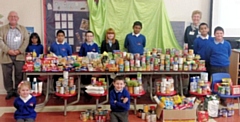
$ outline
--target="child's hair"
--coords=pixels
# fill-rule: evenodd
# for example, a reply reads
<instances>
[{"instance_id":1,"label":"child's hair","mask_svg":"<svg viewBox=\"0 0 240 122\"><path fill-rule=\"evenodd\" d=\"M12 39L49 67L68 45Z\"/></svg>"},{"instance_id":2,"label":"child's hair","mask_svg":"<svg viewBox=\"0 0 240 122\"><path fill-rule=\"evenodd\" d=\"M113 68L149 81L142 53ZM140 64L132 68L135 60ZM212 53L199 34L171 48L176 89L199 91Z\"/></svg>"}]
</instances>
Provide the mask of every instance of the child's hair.
<instances>
[{"instance_id":1,"label":"child's hair","mask_svg":"<svg viewBox=\"0 0 240 122\"><path fill-rule=\"evenodd\" d=\"M56 35L58 36L59 33L62 33L65 37L65 32L62 30L58 30Z\"/></svg>"},{"instance_id":2,"label":"child's hair","mask_svg":"<svg viewBox=\"0 0 240 122\"><path fill-rule=\"evenodd\" d=\"M216 31L222 31L224 34L224 29L222 27L218 26L214 29L214 33L215 35Z\"/></svg>"},{"instance_id":3,"label":"child's hair","mask_svg":"<svg viewBox=\"0 0 240 122\"><path fill-rule=\"evenodd\" d=\"M22 87L25 86L29 88L29 90L31 90L31 86L29 81L21 81L18 85L18 93L19 93Z\"/></svg>"},{"instance_id":4,"label":"child's hair","mask_svg":"<svg viewBox=\"0 0 240 122\"><path fill-rule=\"evenodd\" d=\"M133 27L136 26L140 26L142 29L142 23L139 21L135 21L133 25Z\"/></svg>"},{"instance_id":5,"label":"child's hair","mask_svg":"<svg viewBox=\"0 0 240 122\"><path fill-rule=\"evenodd\" d=\"M110 29L107 29L106 34L106 39L105 37L107 44L108 42L108 34L114 34L114 36L112 42L113 43L115 43L115 32L112 28L108 28Z\"/></svg>"},{"instance_id":6,"label":"child's hair","mask_svg":"<svg viewBox=\"0 0 240 122\"><path fill-rule=\"evenodd\" d=\"M29 41L29 45L33 44L32 43L32 38L35 37L36 37L38 41L37 42L38 45L42 43L41 42L39 35L36 33L32 33L30 36Z\"/></svg>"},{"instance_id":7,"label":"child's hair","mask_svg":"<svg viewBox=\"0 0 240 122\"><path fill-rule=\"evenodd\" d=\"M92 33L93 37L94 35L94 33L93 32L89 30L89 32L88 30L85 34L86 37L88 33Z\"/></svg>"},{"instance_id":8,"label":"child's hair","mask_svg":"<svg viewBox=\"0 0 240 122\"><path fill-rule=\"evenodd\" d=\"M122 76L117 76L115 77L113 82L115 83L117 80L122 80L125 84L125 78Z\"/></svg>"},{"instance_id":9,"label":"child's hair","mask_svg":"<svg viewBox=\"0 0 240 122\"><path fill-rule=\"evenodd\" d=\"M194 10L192 13L192 17L197 14L201 15L200 16L201 19L202 15L202 12L198 10Z\"/></svg>"},{"instance_id":10,"label":"child's hair","mask_svg":"<svg viewBox=\"0 0 240 122\"><path fill-rule=\"evenodd\" d=\"M204 25L208 27L208 24L206 23L201 23L199 26L199 30L200 28L200 27Z\"/></svg>"}]
</instances>

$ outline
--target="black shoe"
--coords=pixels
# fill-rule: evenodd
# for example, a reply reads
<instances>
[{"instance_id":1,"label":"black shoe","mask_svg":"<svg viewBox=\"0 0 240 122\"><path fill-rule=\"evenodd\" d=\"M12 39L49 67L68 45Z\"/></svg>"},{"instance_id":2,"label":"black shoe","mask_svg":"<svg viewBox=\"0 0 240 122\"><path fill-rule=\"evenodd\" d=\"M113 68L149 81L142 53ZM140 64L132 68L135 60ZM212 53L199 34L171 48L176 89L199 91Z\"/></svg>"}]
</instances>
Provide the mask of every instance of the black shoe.
<instances>
[{"instance_id":1,"label":"black shoe","mask_svg":"<svg viewBox=\"0 0 240 122\"><path fill-rule=\"evenodd\" d=\"M13 95L15 97L19 97L19 94L16 92L14 92Z\"/></svg>"},{"instance_id":2,"label":"black shoe","mask_svg":"<svg viewBox=\"0 0 240 122\"><path fill-rule=\"evenodd\" d=\"M8 93L5 98L7 100L11 99L11 98L13 95L13 93Z\"/></svg>"}]
</instances>

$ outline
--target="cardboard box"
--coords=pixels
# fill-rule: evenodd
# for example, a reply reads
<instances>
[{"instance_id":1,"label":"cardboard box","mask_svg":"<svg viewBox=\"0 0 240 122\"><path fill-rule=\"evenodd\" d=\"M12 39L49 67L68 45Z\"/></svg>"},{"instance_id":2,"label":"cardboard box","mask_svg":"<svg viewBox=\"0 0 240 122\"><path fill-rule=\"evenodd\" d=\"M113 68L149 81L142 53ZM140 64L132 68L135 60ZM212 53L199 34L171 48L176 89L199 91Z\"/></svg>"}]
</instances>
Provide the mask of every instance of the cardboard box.
<instances>
[{"instance_id":1,"label":"cardboard box","mask_svg":"<svg viewBox=\"0 0 240 122\"><path fill-rule=\"evenodd\" d=\"M239 95L240 93L240 85L234 85L232 86L231 87L231 94L234 95Z\"/></svg>"},{"instance_id":2,"label":"cardboard box","mask_svg":"<svg viewBox=\"0 0 240 122\"><path fill-rule=\"evenodd\" d=\"M163 110L163 122L196 122L197 117L196 114L196 109L187 109L185 110Z\"/></svg>"}]
</instances>

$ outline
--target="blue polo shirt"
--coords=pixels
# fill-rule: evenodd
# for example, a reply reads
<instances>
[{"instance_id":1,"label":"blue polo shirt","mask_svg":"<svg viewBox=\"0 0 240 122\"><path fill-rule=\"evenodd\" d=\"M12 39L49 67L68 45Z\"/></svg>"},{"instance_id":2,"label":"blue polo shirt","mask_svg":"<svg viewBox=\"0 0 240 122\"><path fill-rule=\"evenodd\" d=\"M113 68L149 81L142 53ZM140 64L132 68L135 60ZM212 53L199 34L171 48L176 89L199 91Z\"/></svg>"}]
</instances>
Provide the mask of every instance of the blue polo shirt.
<instances>
[{"instance_id":1,"label":"blue polo shirt","mask_svg":"<svg viewBox=\"0 0 240 122\"><path fill-rule=\"evenodd\" d=\"M55 55L64 57L67 56L71 56L72 54L72 49L70 45L68 43L64 42L61 44L56 41L57 42L53 42L50 48L50 51L55 54Z\"/></svg>"}]
</instances>

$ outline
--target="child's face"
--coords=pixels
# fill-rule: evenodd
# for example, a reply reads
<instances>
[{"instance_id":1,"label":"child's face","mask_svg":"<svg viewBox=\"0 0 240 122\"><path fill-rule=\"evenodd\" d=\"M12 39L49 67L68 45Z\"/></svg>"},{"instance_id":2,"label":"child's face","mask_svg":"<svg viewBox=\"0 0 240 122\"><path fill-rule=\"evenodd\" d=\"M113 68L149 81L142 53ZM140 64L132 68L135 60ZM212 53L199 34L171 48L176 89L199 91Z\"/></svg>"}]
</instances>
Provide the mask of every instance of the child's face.
<instances>
[{"instance_id":1,"label":"child's face","mask_svg":"<svg viewBox=\"0 0 240 122\"><path fill-rule=\"evenodd\" d=\"M31 40L33 44L37 44L38 40L39 39L35 37L34 36Z\"/></svg>"},{"instance_id":2,"label":"child's face","mask_svg":"<svg viewBox=\"0 0 240 122\"><path fill-rule=\"evenodd\" d=\"M223 40L224 32L222 31L216 31L214 34L216 42L217 41L222 41Z\"/></svg>"},{"instance_id":3,"label":"child's face","mask_svg":"<svg viewBox=\"0 0 240 122\"><path fill-rule=\"evenodd\" d=\"M62 43L64 41L65 37L66 36L62 33L58 33L57 37L57 41L60 43Z\"/></svg>"},{"instance_id":4,"label":"child's face","mask_svg":"<svg viewBox=\"0 0 240 122\"><path fill-rule=\"evenodd\" d=\"M111 40L114 38L114 34L107 34L107 38Z\"/></svg>"},{"instance_id":5,"label":"child's face","mask_svg":"<svg viewBox=\"0 0 240 122\"><path fill-rule=\"evenodd\" d=\"M193 24L195 25L199 24L201 17L201 15L199 14L194 14L192 17Z\"/></svg>"},{"instance_id":6,"label":"child's face","mask_svg":"<svg viewBox=\"0 0 240 122\"><path fill-rule=\"evenodd\" d=\"M25 98L30 94L30 90L28 86L21 86L20 90L19 91L19 95L24 98Z\"/></svg>"},{"instance_id":7,"label":"child's face","mask_svg":"<svg viewBox=\"0 0 240 122\"><path fill-rule=\"evenodd\" d=\"M139 34L141 30L142 29L140 25L135 25L133 28L135 34Z\"/></svg>"},{"instance_id":8,"label":"child's face","mask_svg":"<svg viewBox=\"0 0 240 122\"><path fill-rule=\"evenodd\" d=\"M123 90L123 89L125 86L124 80L116 80L113 85L114 85L115 89L115 90L119 91Z\"/></svg>"},{"instance_id":9,"label":"child's face","mask_svg":"<svg viewBox=\"0 0 240 122\"><path fill-rule=\"evenodd\" d=\"M199 30L202 36L207 36L208 32L209 32L209 28L205 25L200 26L200 29Z\"/></svg>"},{"instance_id":10,"label":"child's face","mask_svg":"<svg viewBox=\"0 0 240 122\"><path fill-rule=\"evenodd\" d=\"M93 39L94 37L92 33L87 33L86 35L86 39L88 43L94 42L93 41Z\"/></svg>"}]
</instances>

